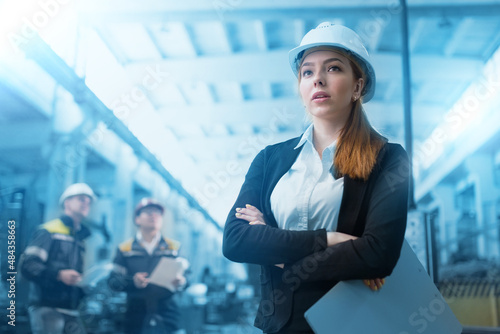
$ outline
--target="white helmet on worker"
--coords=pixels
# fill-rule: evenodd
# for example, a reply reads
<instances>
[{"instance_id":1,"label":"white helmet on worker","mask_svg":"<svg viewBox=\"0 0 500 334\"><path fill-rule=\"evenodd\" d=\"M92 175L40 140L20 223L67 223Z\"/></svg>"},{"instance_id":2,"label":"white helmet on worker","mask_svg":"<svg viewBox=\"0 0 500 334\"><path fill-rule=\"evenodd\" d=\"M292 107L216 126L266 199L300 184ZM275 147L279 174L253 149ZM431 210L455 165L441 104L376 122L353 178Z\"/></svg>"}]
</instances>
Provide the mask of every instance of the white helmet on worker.
<instances>
[{"instance_id":1,"label":"white helmet on worker","mask_svg":"<svg viewBox=\"0 0 500 334\"><path fill-rule=\"evenodd\" d=\"M163 205L158 201L156 199L150 198L145 197L140 200L136 206L136 207L134 211L135 216L136 216L140 215L142 210L147 207L151 207L152 206L158 208L161 212L162 216L163 214L165 209Z\"/></svg>"},{"instance_id":2,"label":"white helmet on worker","mask_svg":"<svg viewBox=\"0 0 500 334\"><path fill-rule=\"evenodd\" d=\"M66 188L66 189L61 196L59 200L59 205L63 206L64 201L69 198L78 195L85 195L91 198L92 202L96 200L96 196L93 191L87 184L83 183L75 183Z\"/></svg>"},{"instance_id":3,"label":"white helmet on worker","mask_svg":"<svg viewBox=\"0 0 500 334\"><path fill-rule=\"evenodd\" d=\"M344 26L335 24L328 22L323 22L314 29L310 30L303 38L299 46L293 49L289 53L289 61L295 75L298 76L299 69L306 50L317 47L324 46L341 49L350 54L363 71L366 77L366 81L363 91L363 102L368 102L374 95L376 80L375 72L371 64L369 55L360 38L354 31Z\"/></svg>"}]
</instances>

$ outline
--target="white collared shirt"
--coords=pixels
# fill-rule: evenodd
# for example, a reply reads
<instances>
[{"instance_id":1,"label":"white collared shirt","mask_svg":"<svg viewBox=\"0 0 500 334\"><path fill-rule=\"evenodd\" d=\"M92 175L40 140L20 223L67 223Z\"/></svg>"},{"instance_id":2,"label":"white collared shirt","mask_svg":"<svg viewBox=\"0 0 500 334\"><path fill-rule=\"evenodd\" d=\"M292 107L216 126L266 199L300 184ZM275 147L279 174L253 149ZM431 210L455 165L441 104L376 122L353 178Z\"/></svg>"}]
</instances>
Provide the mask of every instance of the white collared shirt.
<instances>
[{"instance_id":1,"label":"white collared shirt","mask_svg":"<svg viewBox=\"0 0 500 334\"><path fill-rule=\"evenodd\" d=\"M315 230L324 228L328 231L336 231L341 202L343 194L344 178L334 179L333 159L336 147L336 141L324 149L321 159L314 146L313 139L313 124L304 133L295 149L299 148L304 145L296 160L287 173L282 176L271 194L271 208L279 227L283 229L294 230Z\"/></svg>"},{"instance_id":2,"label":"white collared shirt","mask_svg":"<svg viewBox=\"0 0 500 334\"><path fill-rule=\"evenodd\" d=\"M156 247L157 247L159 242L161 238L161 233L159 232L156 234L150 242L145 241L140 230L138 232L137 230L136 238L141 245L147 252L151 256L153 252Z\"/></svg>"}]
</instances>

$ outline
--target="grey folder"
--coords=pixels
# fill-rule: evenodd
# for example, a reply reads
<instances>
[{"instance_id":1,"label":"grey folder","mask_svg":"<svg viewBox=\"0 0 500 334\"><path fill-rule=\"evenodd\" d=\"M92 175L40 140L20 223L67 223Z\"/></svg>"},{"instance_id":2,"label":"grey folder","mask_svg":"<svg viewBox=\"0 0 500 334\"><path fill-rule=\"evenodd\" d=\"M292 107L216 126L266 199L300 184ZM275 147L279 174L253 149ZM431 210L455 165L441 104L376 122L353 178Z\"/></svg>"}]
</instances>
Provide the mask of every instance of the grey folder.
<instances>
[{"instance_id":1,"label":"grey folder","mask_svg":"<svg viewBox=\"0 0 500 334\"><path fill-rule=\"evenodd\" d=\"M453 334L462 332L462 327L432 281L407 242L403 244L400 258L392 274L386 278L386 282L380 291L372 291L359 280L340 282L308 310L305 314L306 319L316 334L363 334L367 333L388 334Z\"/></svg>"}]
</instances>

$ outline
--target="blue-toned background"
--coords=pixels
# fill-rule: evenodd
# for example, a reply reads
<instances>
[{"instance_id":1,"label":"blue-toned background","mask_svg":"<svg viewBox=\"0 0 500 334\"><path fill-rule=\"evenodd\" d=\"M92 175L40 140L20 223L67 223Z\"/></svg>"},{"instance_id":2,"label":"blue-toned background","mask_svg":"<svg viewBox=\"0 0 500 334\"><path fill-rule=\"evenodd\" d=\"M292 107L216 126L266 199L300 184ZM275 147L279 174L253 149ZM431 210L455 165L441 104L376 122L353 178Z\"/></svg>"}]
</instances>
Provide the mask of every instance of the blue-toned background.
<instances>
[{"instance_id":1,"label":"blue-toned background","mask_svg":"<svg viewBox=\"0 0 500 334\"><path fill-rule=\"evenodd\" d=\"M59 215L58 198L68 184L86 181L100 197L90 214L93 237L87 242L86 269L104 273L118 243L134 235L133 206L143 196L153 196L168 206L163 233L183 243L182 254L190 260L192 289L180 295L187 333L254 333L253 320L259 293L258 268L229 262L221 254L223 224L253 157L265 146L299 135L309 122L298 95L297 82L288 64L288 50L298 45L304 34L325 20L343 24L355 30L365 42L377 74L376 96L364 106L373 125L392 141L409 148L405 134L411 134L415 208L409 214L407 238L461 322L467 326L499 327L500 195L500 2L492 0L408 0L408 43L410 76L404 76L402 58L404 41L399 0L308 0L187 0L181 1L85 0L0 0L0 265L3 283L0 287L0 305L8 305L6 276L8 219L16 220L16 247L17 261L36 226ZM123 314L124 296L107 291L96 274L95 286L83 309L91 333L116 333ZM16 296L18 333L28 333L26 313L26 281L18 275ZM411 122L404 123L405 79L411 98ZM0 329L10 330L1 311Z\"/></svg>"}]
</instances>

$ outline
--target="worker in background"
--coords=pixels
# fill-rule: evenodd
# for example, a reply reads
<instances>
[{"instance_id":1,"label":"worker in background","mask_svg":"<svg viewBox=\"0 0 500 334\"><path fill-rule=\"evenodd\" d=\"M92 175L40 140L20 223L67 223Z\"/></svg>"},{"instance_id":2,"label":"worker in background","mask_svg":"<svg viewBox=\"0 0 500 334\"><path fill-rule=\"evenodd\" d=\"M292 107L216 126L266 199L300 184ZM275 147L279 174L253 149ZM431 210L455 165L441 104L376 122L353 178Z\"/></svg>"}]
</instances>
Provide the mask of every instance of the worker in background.
<instances>
[{"instance_id":1,"label":"worker in background","mask_svg":"<svg viewBox=\"0 0 500 334\"><path fill-rule=\"evenodd\" d=\"M135 237L120 244L113 262L114 268L108 280L110 288L114 290L127 292L127 309L125 319L125 332L131 334L174 333L185 333L180 328L180 312L174 294L186 286L186 279L183 274L177 274L172 283L173 290L149 282L149 277L160 261L164 257L176 259L176 261L186 261L178 257L180 242L162 236L161 231L163 223L164 206L154 199L150 198L143 198L137 205L134 212L135 220L138 230Z\"/></svg>"},{"instance_id":2,"label":"worker in background","mask_svg":"<svg viewBox=\"0 0 500 334\"><path fill-rule=\"evenodd\" d=\"M29 313L31 326L33 334L59 334L63 333L80 334L86 332L77 308L83 296L83 291L78 285L82 277L83 267L84 241L90 234L89 229L81 223L88 217L92 203L96 200L96 196L90 187L84 183L77 183L68 187L60 197L59 203L64 213L58 218L43 224L36 230L31 241L22 255L20 266L22 275L29 280L31 285Z\"/></svg>"}]
</instances>

